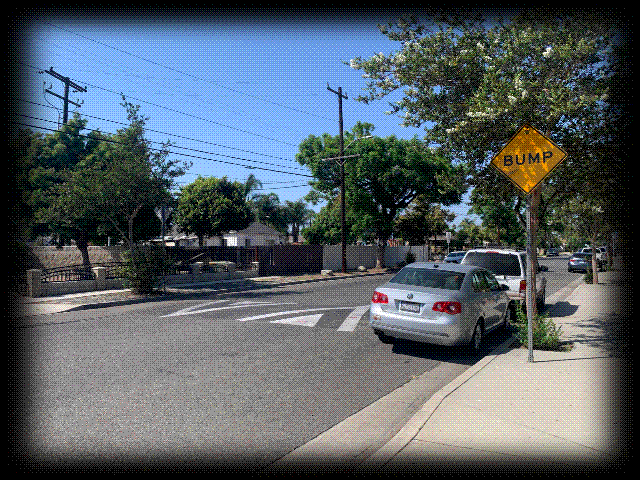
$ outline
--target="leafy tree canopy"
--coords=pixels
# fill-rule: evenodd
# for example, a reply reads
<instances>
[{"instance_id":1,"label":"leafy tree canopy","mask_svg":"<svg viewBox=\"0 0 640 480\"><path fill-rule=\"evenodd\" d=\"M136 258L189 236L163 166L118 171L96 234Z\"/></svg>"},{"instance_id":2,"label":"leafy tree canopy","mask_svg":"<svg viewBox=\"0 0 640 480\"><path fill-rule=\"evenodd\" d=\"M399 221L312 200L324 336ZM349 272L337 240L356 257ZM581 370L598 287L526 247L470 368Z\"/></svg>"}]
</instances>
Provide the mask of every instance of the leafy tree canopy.
<instances>
[{"instance_id":1,"label":"leafy tree canopy","mask_svg":"<svg viewBox=\"0 0 640 480\"><path fill-rule=\"evenodd\" d=\"M503 203L520 212L523 208L519 191L487 167L491 159L522 124L529 123L549 136L567 151L569 157L546 182L541 208L566 201L594 175L619 176L624 169L622 156L616 154L616 136L623 127L623 107L628 98L626 40L624 27L616 16L607 16L596 10L583 10L564 15L547 15L537 9L519 13L508 19L490 19L467 15L433 15L428 22L409 16L400 18L397 23L379 26L381 32L393 41L399 42L399 49L386 55L382 52L366 59L356 57L349 62L351 67L362 72L368 80L367 92L358 99L366 103L385 98L392 100L390 113L400 115L405 126L424 126L426 142L466 164L472 185L484 195L495 195Z\"/></svg>"},{"instance_id":2,"label":"leafy tree canopy","mask_svg":"<svg viewBox=\"0 0 640 480\"><path fill-rule=\"evenodd\" d=\"M178 198L177 207L174 213L174 220L181 230L188 234L196 234L202 247L204 236L217 236L231 230L241 230L247 227L253 218L251 210L246 201L246 190L244 185L238 182L229 182L226 177L220 178L199 176L195 181L181 188Z\"/></svg>"},{"instance_id":3,"label":"leafy tree canopy","mask_svg":"<svg viewBox=\"0 0 640 480\"><path fill-rule=\"evenodd\" d=\"M405 140L392 136L385 138L377 137L362 139L374 130L373 124L357 122L352 131L345 134L345 155L359 155L345 160L345 184L350 207L360 223L364 224L375 233L376 238L384 245L392 233L396 216L420 194L426 201L448 205L458 203L464 190L461 168L455 166L447 159L433 152L416 138ZM301 143L297 157L298 162L309 167L316 180L312 184L314 191L309 198L313 201L323 198L332 201L338 193L340 182L340 167L337 161L323 159L339 156L339 136L324 134L321 138L311 135Z\"/></svg>"}]
</instances>

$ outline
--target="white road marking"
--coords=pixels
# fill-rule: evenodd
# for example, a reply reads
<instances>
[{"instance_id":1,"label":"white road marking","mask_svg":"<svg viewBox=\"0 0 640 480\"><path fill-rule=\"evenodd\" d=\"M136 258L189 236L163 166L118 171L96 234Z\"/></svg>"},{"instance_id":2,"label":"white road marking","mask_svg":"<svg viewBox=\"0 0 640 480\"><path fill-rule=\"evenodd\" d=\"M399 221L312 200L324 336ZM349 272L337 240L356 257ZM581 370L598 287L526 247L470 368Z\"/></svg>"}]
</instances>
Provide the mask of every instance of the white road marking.
<instances>
[{"instance_id":1,"label":"white road marking","mask_svg":"<svg viewBox=\"0 0 640 480\"><path fill-rule=\"evenodd\" d=\"M345 320L338 329L338 331L352 331L354 330L363 314L370 308L368 304L365 306L358 306L349 314Z\"/></svg>"},{"instance_id":2,"label":"white road marking","mask_svg":"<svg viewBox=\"0 0 640 480\"><path fill-rule=\"evenodd\" d=\"M271 305L283 305L287 303L281 303L263 302L259 302L255 301L245 300L246 301L241 301L230 304L232 306L250 306Z\"/></svg>"},{"instance_id":3,"label":"white road marking","mask_svg":"<svg viewBox=\"0 0 640 480\"><path fill-rule=\"evenodd\" d=\"M322 308L318 308L299 310L288 311L284 311L273 313L259 315L237 319L237 320L242 322L267 318L281 315L302 313L314 311L323 311L341 309L350 309L353 307L326 307Z\"/></svg>"},{"instance_id":4,"label":"white road marking","mask_svg":"<svg viewBox=\"0 0 640 480\"><path fill-rule=\"evenodd\" d=\"M319 313L321 314L316 314L296 317L277 320L270 321L270 323L276 323L285 324L298 325L310 327L314 327L323 315L323 313Z\"/></svg>"},{"instance_id":5,"label":"white road marking","mask_svg":"<svg viewBox=\"0 0 640 480\"><path fill-rule=\"evenodd\" d=\"M208 302L202 304L194 305L196 306L187 307L176 312L170 314L164 315L160 318L185 314L191 313L192 310L198 309L205 306L213 304L228 302L228 300L218 300L214 301Z\"/></svg>"},{"instance_id":6,"label":"white road marking","mask_svg":"<svg viewBox=\"0 0 640 480\"><path fill-rule=\"evenodd\" d=\"M216 307L212 308L195 310L204 306L215 303L219 303L229 301L227 300L221 300L214 302L208 302L204 304L199 305L185 308L173 313L162 316L160 318L193 314L196 314L208 312L221 310L243 308L255 306L262 306L271 305L275 306L286 305L295 305L295 302L275 303L249 303L235 304L230 306L222 307Z\"/></svg>"}]
</instances>

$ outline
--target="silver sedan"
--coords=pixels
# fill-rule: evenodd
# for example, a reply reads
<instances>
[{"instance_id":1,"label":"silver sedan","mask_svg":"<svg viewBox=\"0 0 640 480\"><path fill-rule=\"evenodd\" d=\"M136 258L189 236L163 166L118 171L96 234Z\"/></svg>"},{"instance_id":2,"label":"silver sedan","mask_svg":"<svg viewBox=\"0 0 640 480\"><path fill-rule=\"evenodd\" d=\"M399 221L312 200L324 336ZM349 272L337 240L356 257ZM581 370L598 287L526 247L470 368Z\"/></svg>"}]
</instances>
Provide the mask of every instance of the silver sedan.
<instances>
[{"instance_id":1,"label":"silver sedan","mask_svg":"<svg viewBox=\"0 0 640 480\"><path fill-rule=\"evenodd\" d=\"M483 338L490 330L507 325L509 299L505 292L505 287L501 286L490 271L476 266L425 262L410 264L401 269L390 281L375 289L371 302L369 324L382 342L389 343L395 338L399 338L449 346L458 345L469 345L475 352L480 348Z\"/></svg>"}]
</instances>

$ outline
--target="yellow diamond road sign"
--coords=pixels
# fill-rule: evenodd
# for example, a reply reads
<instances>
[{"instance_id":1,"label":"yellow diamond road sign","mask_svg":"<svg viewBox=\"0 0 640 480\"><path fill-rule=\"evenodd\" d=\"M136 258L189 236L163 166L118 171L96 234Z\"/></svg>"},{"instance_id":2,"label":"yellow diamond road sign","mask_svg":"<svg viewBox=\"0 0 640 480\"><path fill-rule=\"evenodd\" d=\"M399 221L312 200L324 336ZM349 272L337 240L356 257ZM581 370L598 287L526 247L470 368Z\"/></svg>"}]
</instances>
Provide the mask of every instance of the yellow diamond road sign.
<instances>
[{"instance_id":1,"label":"yellow diamond road sign","mask_svg":"<svg viewBox=\"0 0 640 480\"><path fill-rule=\"evenodd\" d=\"M493 159L491 164L522 190L527 195L550 174L552 170L566 158L566 152L537 130L529 125L524 125Z\"/></svg>"}]
</instances>

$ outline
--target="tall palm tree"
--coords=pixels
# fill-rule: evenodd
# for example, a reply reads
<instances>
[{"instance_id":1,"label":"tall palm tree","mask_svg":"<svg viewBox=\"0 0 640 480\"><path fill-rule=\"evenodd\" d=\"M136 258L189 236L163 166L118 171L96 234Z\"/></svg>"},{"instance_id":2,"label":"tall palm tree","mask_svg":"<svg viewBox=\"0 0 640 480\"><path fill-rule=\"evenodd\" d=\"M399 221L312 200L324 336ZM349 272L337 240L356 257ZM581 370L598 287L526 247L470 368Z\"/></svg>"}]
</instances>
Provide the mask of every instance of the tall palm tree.
<instances>
[{"instance_id":1,"label":"tall palm tree","mask_svg":"<svg viewBox=\"0 0 640 480\"><path fill-rule=\"evenodd\" d=\"M253 191L258 189L263 186L262 182L256 178L253 174L250 174L246 181L243 185L244 189L244 195L246 200L249 201L249 197Z\"/></svg>"},{"instance_id":2,"label":"tall palm tree","mask_svg":"<svg viewBox=\"0 0 640 480\"><path fill-rule=\"evenodd\" d=\"M307 204L302 200L295 201L297 202L285 201L285 207L286 211L285 215L288 224L291 224L292 230L292 234L294 243L298 242L299 231L301 227L313 214L313 210L307 208Z\"/></svg>"}]
</instances>

